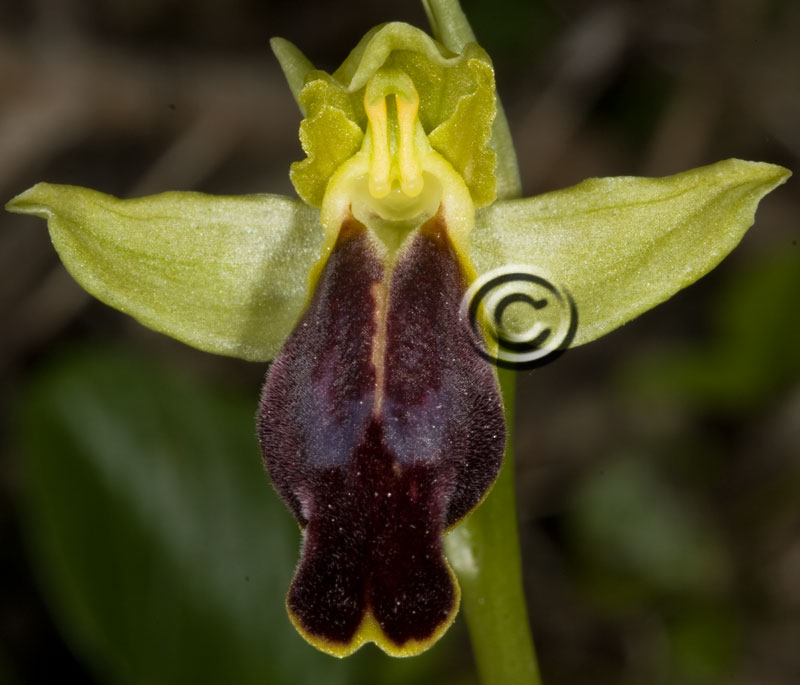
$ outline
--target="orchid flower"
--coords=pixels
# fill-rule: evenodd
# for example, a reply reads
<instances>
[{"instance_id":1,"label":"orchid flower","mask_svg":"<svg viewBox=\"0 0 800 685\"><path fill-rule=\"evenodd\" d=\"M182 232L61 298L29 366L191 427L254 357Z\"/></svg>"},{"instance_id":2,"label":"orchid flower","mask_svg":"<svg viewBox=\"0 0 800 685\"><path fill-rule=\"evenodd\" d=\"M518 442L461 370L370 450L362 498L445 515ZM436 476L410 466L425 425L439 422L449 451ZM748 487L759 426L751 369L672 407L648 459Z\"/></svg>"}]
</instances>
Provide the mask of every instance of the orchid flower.
<instances>
[{"instance_id":1,"label":"orchid flower","mask_svg":"<svg viewBox=\"0 0 800 685\"><path fill-rule=\"evenodd\" d=\"M10 201L7 210L46 218L55 247L74 278L93 295L153 328L206 351L271 363L256 420L264 460L274 485L302 529L302 553L286 602L291 622L311 644L341 657L372 641L391 655L414 655L429 647L451 624L460 604L459 582L444 553L444 536L483 500L498 475L506 445L507 427L497 369L475 349L475 336L458 314L467 289L479 278L509 264L527 265L568 289L580 318L571 345L591 342L666 299L713 268L743 238L760 199L790 176L786 168L733 159L659 179L627 177L591 179L569 188L522 200L511 138L495 90L493 68L455 0L424 0L435 38L402 22L373 28L332 75L318 70L289 42L275 38L272 44L303 115L299 137L306 155L289 173L299 198L265 194L220 198L192 192L172 192L136 199L118 199L87 188L39 183Z\"/></svg>"}]
</instances>

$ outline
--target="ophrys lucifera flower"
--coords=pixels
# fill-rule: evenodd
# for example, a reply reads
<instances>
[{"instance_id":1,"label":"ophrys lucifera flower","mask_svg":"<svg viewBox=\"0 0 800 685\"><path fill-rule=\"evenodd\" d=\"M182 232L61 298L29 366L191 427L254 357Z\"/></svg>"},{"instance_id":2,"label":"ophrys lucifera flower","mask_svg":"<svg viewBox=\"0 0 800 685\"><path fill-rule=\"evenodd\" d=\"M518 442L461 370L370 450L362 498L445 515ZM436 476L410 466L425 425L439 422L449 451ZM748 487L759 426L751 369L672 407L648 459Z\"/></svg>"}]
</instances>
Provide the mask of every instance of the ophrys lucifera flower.
<instances>
[{"instance_id":1,"label":"ophrys lucifera flower","mask_svg":"<svg viewBox=\"0 0 800 685\"><path fill-rule=\"evenodd\" d=\"M151 326L208 351L273 362L264 388L258 421L263 453L274 484L304 530L303 553L288 598L290 617L302 634L319 648L343 656L372 640L390 654L414 654L429 646L448 627L458 607L458 586L442 552L442 535L482 500L498 471L504 443L503 412L494 369L473 352L457 314L463 293L476 276L509 263L528 263L569 287L581 315L575 345L592 340L665 299L709 270L736 244L752 221L757 200L787 178L788 172L772 165L731 160L663 179L597 179L536 198L517 200L513 152L495 96L492 66L453 3L427 3L438 42L406 24L389 24L372 30L332 76L316 70L295 48L280 40L274 46L305 117L299 134L307 155L290 173L301 200L267 195L220 199L193 193L173 193L122 201L90 190L41 183L13 200L8 209L44 216L65 264L88 291Z\"/></svg>"}]
</instances>

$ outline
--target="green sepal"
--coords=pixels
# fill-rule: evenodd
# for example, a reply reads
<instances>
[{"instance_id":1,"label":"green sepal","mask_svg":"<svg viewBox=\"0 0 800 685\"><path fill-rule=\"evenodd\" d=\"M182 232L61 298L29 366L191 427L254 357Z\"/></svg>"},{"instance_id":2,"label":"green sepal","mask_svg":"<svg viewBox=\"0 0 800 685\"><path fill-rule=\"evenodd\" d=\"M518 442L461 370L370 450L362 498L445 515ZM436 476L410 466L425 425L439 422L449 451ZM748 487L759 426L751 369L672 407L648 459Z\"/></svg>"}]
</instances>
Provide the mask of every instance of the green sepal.
<instances>
[{"instance_id":1,"label":"green sepal","mask_svg":"<svg viewBox=\"0 0 800 685\"><path fill-rule=\"evenodd\" d=\"M319 259L324 239L317 211L294 199L273 195L218 197L191 192L170 192L142 198L122 200L87 188L40 183L8 202L6 210L46 218L55 247L69 272L87 291L109 305L131 315L145 325L206 351L259 361L272 359L293 327L309 296L311 270Z\"/></svg>"},{"instance_id":2,"label":"green sepal","mask_svg":"<svg viewBox=\"0 0 800 685\"><path fill-rule=\"evenodd\" d=\"M460 6L459 0L421 0L435 38L454 53L459 53L467 43L476 42L476 38L467 18Z\"/></svg>"},{"instance_id":3,"label":"green sepal","mask_svg":"<svg viewBox=\"0 0 800 685\"><path fill-rule=\"evenodd\" d=\"M335 163L346 160L359 138L355 126L363 133L368 123L362 106L366 82L381 68L400 69L412 79L420 97L419 119L434 148L447 160L464 179L476 206L485 206L496 198L496 154L489 144L496 112L493 69L488 55L475 43L468 43L460 54L453 53L422 31L407 24L395 22L376 27L363 38L340 67L330 76L318 70L306 73L304 86L297 99L307 115L301 127L301 136L307 159L292 167L292 180L300 197L318 207Z\"/></svg>"},{"instance_id":4,"label":"green sepal","mask_svg":"<svg viewBox=\"0 0 800 685\"><path fill-rule=\"evenodd\" d=\"M314 70L314 66L297 47L283 38L275 37L270 40L270 45L274 54L278 60L293 96L298 103L304 116L305 110L299 100L299 94L305 84L307 75Z\"/></svg>"},{"instance_id":5,"label":"green sepal","mask_svg":"<svg viewBox=\"0 0 800 685\"><path fill-rule=\"evenodd\" d=\"M509 264L524 265L570 291L578 310L578 327L573 347L598 338L672 296L711 270L736 246L753 222L758 201L791 175L788 170L775 165L732 159L663 178L624 177L589 179L573 187L527 199L499 202L477 213L472 237L471 257L479 274ZM528 327L530 321L515 321L511 329Z\"/></svg>"}]
</instances>

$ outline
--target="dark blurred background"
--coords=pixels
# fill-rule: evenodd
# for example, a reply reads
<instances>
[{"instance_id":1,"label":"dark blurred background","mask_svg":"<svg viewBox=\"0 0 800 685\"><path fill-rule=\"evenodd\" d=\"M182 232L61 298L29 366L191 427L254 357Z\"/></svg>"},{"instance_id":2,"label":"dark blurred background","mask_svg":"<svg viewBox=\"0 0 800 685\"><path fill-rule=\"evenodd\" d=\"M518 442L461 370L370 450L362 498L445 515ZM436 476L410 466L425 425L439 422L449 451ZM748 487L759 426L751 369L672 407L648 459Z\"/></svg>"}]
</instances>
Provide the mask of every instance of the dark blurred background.
<instances>
[{"instance_id":1,"label":"dark blurred background","mask_svg":"<svg viewBox=\"0 0 800 685\"><path fill-rule=\"evenodd\" d=\"M391 661L369 646L344 663L317 654L293 634L281 604L297 553L298 533L262 475L251 422L265 366L206 355L152 332L85 295L61 267L40 220L1 213L0 235L0 683L220 683L476 683L463 621L419 660ZM650 314L540 370L520 375L517 413L518 503L529 610L546 683L796 685L800 679L800 200L796 177L762 202L754 229L718 269ZM334 69L371 25L401 19L427 28L423 11L413 2L259 2L255 0L0 0L0 198L3 202L39 180L88 186L124 197L182 188L216 193L293 192L286 171L302 155L296 134L300 116L269 49L268 38L276 34L296 42L320 68ZM800 4L793 0L642 1L464 0L478 38L495 61L498 83L516 142L526 196L576 183L588 176L669 174L729 157L773 162L800 171Z\"/></svg>"}]
</instances>

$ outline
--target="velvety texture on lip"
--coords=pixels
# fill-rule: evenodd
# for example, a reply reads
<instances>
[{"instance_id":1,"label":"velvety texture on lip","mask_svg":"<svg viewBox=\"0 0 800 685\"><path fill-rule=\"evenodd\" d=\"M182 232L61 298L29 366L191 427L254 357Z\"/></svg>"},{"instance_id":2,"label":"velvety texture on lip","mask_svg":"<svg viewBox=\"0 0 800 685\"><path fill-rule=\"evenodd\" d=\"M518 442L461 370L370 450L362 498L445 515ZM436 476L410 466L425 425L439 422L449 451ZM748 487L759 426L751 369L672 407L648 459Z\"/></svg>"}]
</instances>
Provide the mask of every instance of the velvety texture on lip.
<instances>
[{"instance_id":1,"label":"velvety texture on lip","mask_svg":"<svg viewBox=\"0 0 800 685\"><path fill-rule=\"evenodd\" d=\"M293 621L309 641L337 656L352 652L365 641L373 641L390 654L411 654L421 651L442 634L457 612L460 591L442 552L442 535L480 501L499 471L505 440L504 420L495 371L471 349L469 328L459 320L458 308L467 284L440 213L417 230L389 268L375 237L352 216L345 221L307 309L269 371L260 406L258 430L265 462L277 489L303 528L303 551L286 603Z\"/></svg>"}]
</instances>

